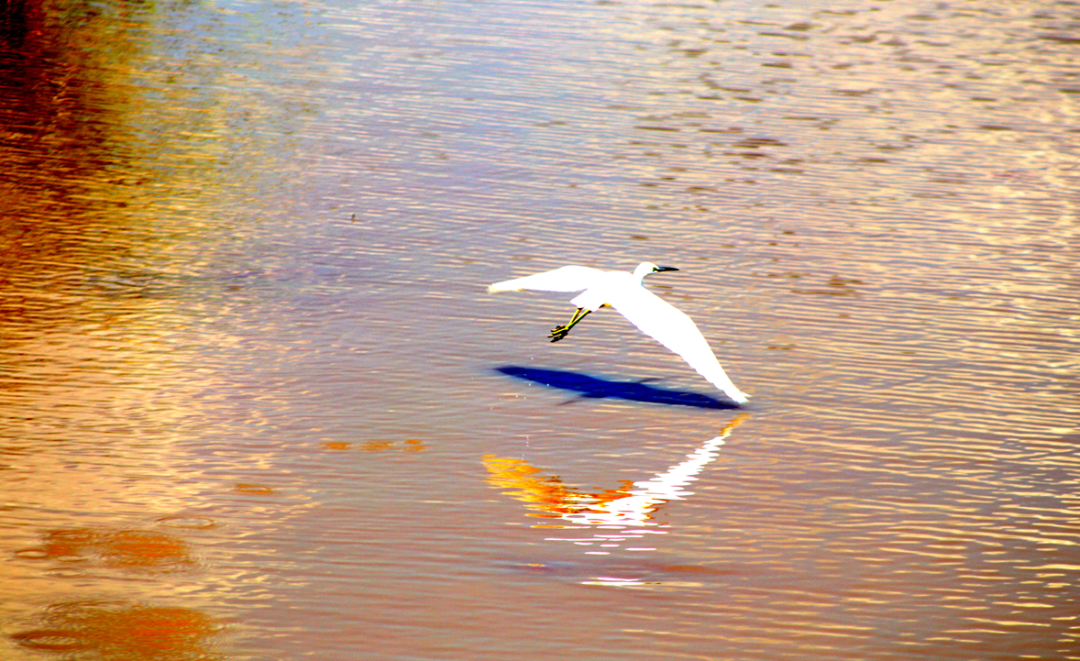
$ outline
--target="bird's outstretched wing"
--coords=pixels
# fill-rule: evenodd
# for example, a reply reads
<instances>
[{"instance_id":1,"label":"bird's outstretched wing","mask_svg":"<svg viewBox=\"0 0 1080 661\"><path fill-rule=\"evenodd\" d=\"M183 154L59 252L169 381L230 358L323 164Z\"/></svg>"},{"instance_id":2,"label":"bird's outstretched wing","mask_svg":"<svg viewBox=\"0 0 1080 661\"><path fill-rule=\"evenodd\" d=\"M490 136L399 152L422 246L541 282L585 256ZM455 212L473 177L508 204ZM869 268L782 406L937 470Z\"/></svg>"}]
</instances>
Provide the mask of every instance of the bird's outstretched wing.
<instances>
[{"instance_id":1,"label":"bird's outstretched wing","mask_svg":"<svg viewBox=\"0 0 1080 661\"><path fill-rule=\"evenodd\" d=\"M748 402L748 396L737 388L726 374L706 341L691 318L673 306L643 287L621 290L608 301L612 306L638 328L684 359L688 364L735 402L742 404Z\"/></svg>"},{"instance_id":2,"label":"bird's outstretched wing","mask_svg":"<svg viewBox=\"0 0 1080 661\"><path fill-rule=\"evenodd\" d=\"M573 292L582 291L589 288L605 275L604 271L587 267L572 265L525 277L494 283L487 288L489 293L510 291L531 290L562 292Z\"/></svg>"}]
</instances>

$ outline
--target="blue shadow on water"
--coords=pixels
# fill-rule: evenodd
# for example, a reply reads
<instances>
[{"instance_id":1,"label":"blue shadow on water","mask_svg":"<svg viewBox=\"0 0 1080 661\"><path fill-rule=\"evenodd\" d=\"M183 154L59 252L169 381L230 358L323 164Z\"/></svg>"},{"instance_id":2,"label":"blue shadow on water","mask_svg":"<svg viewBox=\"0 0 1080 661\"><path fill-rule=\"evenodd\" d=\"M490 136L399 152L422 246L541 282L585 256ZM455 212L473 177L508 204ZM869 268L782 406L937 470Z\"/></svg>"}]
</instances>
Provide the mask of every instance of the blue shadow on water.
<instances>
[{"instance_id":1,"label":"blue shadow on water","mask_svg":"<svg viewBox=\"0 0 1080 661\"><path fill-rule=\"evenodd\" d=\"M643 381L625 381L600 378L576 372L515 366L502 366L494 370L506 375L551 387L578 393L580 398L600 399L611 398L637 402L714 409L734 409L738 406L703 394L655 387L647 384Z\"/></svg>"}]
</instances>

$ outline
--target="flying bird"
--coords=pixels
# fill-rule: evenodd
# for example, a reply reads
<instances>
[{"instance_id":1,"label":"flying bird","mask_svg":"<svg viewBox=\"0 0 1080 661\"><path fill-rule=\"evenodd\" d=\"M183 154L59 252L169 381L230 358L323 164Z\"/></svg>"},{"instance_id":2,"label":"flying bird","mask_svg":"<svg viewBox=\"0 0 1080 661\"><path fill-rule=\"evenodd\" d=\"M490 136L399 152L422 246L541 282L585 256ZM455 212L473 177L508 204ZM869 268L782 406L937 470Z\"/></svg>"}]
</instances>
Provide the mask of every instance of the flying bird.
<instances>
[{"instance_id":1,"label":"flying bird","mask_svg":"<svg viewBox=\"0 0 1080 661\"><path fill-rule=\"evenodd\" d=\"M660 266L644 261L632 273L620 271L605 271L587 267L572 265L525 277L494 283L488 287L489 293L526 290L562 292L582 292L570 301L578 308L568 323L554 328L549 336L551 343L564 339L571 329L589 314L603 307L613 307L639 329L684 359L688 364L736 403L745 404L749 396L738 389L726 374L703 336L691 318L643 286L644 277L653 273L680 270L673 267Z\"/></svg>"}]
</instances>

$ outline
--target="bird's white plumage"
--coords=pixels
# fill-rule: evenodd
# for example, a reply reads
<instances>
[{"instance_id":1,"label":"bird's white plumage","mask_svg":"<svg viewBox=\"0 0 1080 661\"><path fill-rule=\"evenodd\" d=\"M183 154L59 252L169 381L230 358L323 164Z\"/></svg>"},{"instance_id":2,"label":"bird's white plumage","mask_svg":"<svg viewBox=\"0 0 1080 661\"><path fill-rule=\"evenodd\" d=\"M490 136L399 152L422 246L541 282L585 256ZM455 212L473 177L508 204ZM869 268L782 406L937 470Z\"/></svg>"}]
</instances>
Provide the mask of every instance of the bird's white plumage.
<instances>
[{"instance_id":1,"label":"bird's white plumage","mask_svg":"<svg viewBox=\"0 0 1080 661\"><path fill-rule=\"evenodd\" d=\"M594 311L606 305L613 307L638 328L681 357L699 373L737 403L745 403L749 397L737 388L726 374L703 336L691 318L643 287L643 277L659 269L653 263L645 262L638 266L634 273L601 270L578 266L568 266L542 273L497 283L488 287L489 292L529 290L568 292L582 291L572 302L575 306Z\"/></svg>"}]
</instances>

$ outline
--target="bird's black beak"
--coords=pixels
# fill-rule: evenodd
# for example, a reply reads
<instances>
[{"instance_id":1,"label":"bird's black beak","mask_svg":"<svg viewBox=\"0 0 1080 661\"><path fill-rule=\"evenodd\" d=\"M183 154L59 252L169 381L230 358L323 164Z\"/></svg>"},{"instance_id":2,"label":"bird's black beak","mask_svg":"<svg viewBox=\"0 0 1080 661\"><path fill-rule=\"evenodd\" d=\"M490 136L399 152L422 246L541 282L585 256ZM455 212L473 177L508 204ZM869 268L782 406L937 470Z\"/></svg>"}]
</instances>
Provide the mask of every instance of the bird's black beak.
<instances>
[{"instance_id":1,"label":"bird's black beak","mask_svg":"<svg viewBox=\"0 0 1080 661\"><path fill-rule=\"evenodd\" d=\"M656 272L673 271L678 271L681 270L675 267L663 266L657 266L656 268Z\"/></svg>"}]
</instances>

